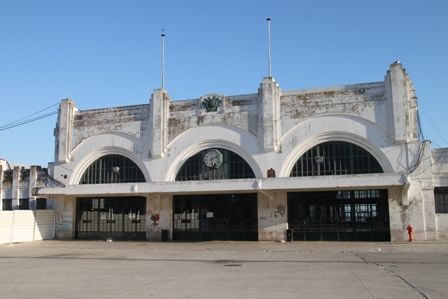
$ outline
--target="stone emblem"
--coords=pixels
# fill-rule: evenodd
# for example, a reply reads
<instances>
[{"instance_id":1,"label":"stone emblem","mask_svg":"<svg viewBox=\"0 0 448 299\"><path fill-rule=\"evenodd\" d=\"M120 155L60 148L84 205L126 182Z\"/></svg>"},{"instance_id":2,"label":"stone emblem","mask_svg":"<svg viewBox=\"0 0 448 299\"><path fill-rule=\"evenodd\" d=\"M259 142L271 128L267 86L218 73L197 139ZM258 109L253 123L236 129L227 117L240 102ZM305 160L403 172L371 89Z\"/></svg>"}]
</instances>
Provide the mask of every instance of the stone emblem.
<instances>
[{"instance_id":1,"label":"stone emblem","mask_svg":"<svg viewBox=\"0 0 448 299\"><path fill-rule=\"evenodd\" d=\"M207 112L216 112L221 107L222 103L222 99L217 96L210 96L212 97L207 97L202 100L202 108Z\"/></svg>"}]
</instances>

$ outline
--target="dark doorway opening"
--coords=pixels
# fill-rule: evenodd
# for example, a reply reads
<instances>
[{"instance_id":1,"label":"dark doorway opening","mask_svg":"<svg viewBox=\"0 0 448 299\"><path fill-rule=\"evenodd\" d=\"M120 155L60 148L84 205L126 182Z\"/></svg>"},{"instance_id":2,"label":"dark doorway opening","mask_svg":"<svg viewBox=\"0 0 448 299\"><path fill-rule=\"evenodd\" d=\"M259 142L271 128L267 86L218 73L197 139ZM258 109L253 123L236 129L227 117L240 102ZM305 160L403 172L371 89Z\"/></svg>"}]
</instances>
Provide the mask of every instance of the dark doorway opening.
<instances>
[{"instance_id":1,"label":"dark doorway opening","mask_svg":"<svg viewBox=\"0 0 448 299\"><path fill-rule=\"evenodd\" d=\"M293 229L293 236L294 240L310 241L390 241L390 231L388 201L387 190L346 190L342 191L312 192L300 192L288 193L288 224L290 229Z\"/></svg>"},{"instance_id":2,"label":"dark doorway opening","mask_svg":"<svg viewBox=\"0 0 448 299\"><path fill-rule=\"evenodd\" d=\"M146 223L145 219L146 211L146 198L142 197L105 197L103 198L97 197L95 198L77 198L76 207L76 238L81 239L100 239L104 240L111 238L114 240L146 240Z\"/></svg>"},{"instance_id":3,"label":"dark doorway opening","mask_svg":"<svg viewBox=\"0 0 448 299\"><path fill-rule=\"evenodd\" d=\"M258 241L257 204L257 194L230 194L208 195L177 195L173 197L173 240L194 240L198 241L219 240L233 240Z\"/></svg>"}]
</instances>

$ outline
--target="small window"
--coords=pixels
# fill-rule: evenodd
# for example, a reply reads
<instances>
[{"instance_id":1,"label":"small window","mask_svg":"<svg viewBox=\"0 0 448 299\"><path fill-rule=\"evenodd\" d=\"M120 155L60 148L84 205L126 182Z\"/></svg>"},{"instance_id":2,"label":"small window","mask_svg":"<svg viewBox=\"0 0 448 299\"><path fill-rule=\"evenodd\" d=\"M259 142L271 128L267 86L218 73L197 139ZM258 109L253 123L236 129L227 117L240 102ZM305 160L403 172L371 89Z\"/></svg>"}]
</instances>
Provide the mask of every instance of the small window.
<instances>
[{"instance_id":1,"label":"small window","mask_svg":"<svg viewBox=\"0 0 448 299\"><path fill-rule=\"evenodd\" d=\"M41 209L45 210L46 208L46 203L47 199L45 198L37 198L36 201L36 210L40 210Z\"/></svg>"},{"instance_id":2,"label":"small window","mask_svg":"<svg viewBox=\"0 0 448 299\"><path fill-rule=\"evenodd\" d=\"M3 210L12 210L12 199L3 199L2 211Z\"/></svg>"},{"instance_id":3,"label":"small window","mask_svg":"<svg viewBox=\"0 0 448 299\"><path fill-rule=\"evenodd\" d=\"M435 207L436 213L448 213L448 187L436 187L434 191L435 199Z\"/></svg>"},{"instance_id":4,"label":"small window","mask_svg":"<svg viewBox=\"0 0 448 299\"><path fill-rule=\"evenodd\" d=\"M19 199L19 210L29 210L29 199Z\"/></svg>"}]
</instances>

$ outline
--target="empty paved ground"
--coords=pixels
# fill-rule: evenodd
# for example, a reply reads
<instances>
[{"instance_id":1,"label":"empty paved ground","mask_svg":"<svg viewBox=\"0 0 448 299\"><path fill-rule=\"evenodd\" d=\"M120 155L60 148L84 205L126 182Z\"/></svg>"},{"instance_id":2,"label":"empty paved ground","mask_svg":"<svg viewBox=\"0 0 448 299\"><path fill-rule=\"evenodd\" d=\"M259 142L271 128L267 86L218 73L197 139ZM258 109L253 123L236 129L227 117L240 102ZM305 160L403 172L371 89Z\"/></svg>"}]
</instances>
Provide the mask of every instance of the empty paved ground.
<instances>
[{"instance_id":1,"label":"empty paved ground","mask_svg":"<svg viewBox=\"0 0 448 299\"><path fill-rule=\"evenodd\" d=\"M283 243L275 242L202 242L194 243L172 242L112 242L90 241L50 241L0 245L0 298L224 298L448 298L448 243L380 243L302 242Z\"/></svg>"}]
</instances>

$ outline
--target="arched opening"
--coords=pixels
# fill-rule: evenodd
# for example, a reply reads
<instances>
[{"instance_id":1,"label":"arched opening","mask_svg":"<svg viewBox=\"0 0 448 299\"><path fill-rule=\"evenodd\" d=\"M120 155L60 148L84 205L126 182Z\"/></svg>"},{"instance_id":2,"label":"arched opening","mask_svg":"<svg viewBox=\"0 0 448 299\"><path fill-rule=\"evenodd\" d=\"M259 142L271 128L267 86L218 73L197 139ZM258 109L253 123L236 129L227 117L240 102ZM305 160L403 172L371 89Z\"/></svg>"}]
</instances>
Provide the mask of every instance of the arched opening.
<instances>
[{"instance_id":1,"label":"arched opening","mask_svg":"<svg viewBox=\"0 0 448 299\"><path fill-rule=\"evenodd\" d=\"M239 194L173 195L173 240L258 240L257 203L257 194L253 193ZM229 150L221 148L212 148L198 152L187 160L180 169L176 177L176 181L209 180L234 179L255 178L255 174L249 164L237 154Z\"/></svg>"},{"instance_id":2,"label":"arched opening","mask_svg":"<svg viewBox=\"0 0 448 299\"><path fill-rule=\"evenodd\" d=\"M316 145L303 154L297 161L291 171L290 177L297 177L327 175L367 174L368 173L383 173L384 171L376 159L367 151L359 146L348 142L336 141L330 141Z\"/></svg>"},{"instance_id":3,"label":"arched opening","mask_svg":"<svg viewBox=\"0 0 448 299\"><path fill-rule=\"evenodd\" d=\"M116 240L144 240L146 237L146 198L141 196L133 197L99 197L77 198L76 203L76 238L83 239L101 239L105 240L109 238ZM94 161L84 172L80 180L79 184L105 184L139 182L146 182L145 178L141 170L133 161L126 157L121 155L112 154L103 156Z\"/></svg>"},{"instance_id":4,"label":"arched opening","mask_svg":"<svg viewBox=\"0 0 448 299\"><path fill-rule=\"evenodd\" d=\"M79 184L101 184L118 183L141 182L146 182L145 178L142 172L135 162L124 156L120 155L106 155L99 158L89 165L89 166L84 172L80 180Z\"/></svg>"},{"instance_id":5,"label":"arched opening","mask_svg":"<svg viewBox=\"0 0 448 299\"><path fill-rule=\"evenodd\" d=\"M255 178L255 175L249 164L241 157L237 154L229 150L220 148L214 148L201 151L188 159L181 167L176 177L176 181L205 180L234 179Z\"/></svg>"},{"instance_id":6,"label":"arched opening","mask_svg":"<svg viewBox=\"0 0 448 299\"><path fill-rule=\"evenodd\" d=\"M319 190L310 192L288 192L288 227L293 230L293 236L294 240L319 241L390 241L390 234L388 200L387 190ZM364 149L352 143L337 141L331 141L316 145L307 151L298 159L290 173L291 177L321 176L321 179L327 179L323 176L368 174L375 173L383 173L383 169L373 155Z\"/></svg>"}]
</instances>

